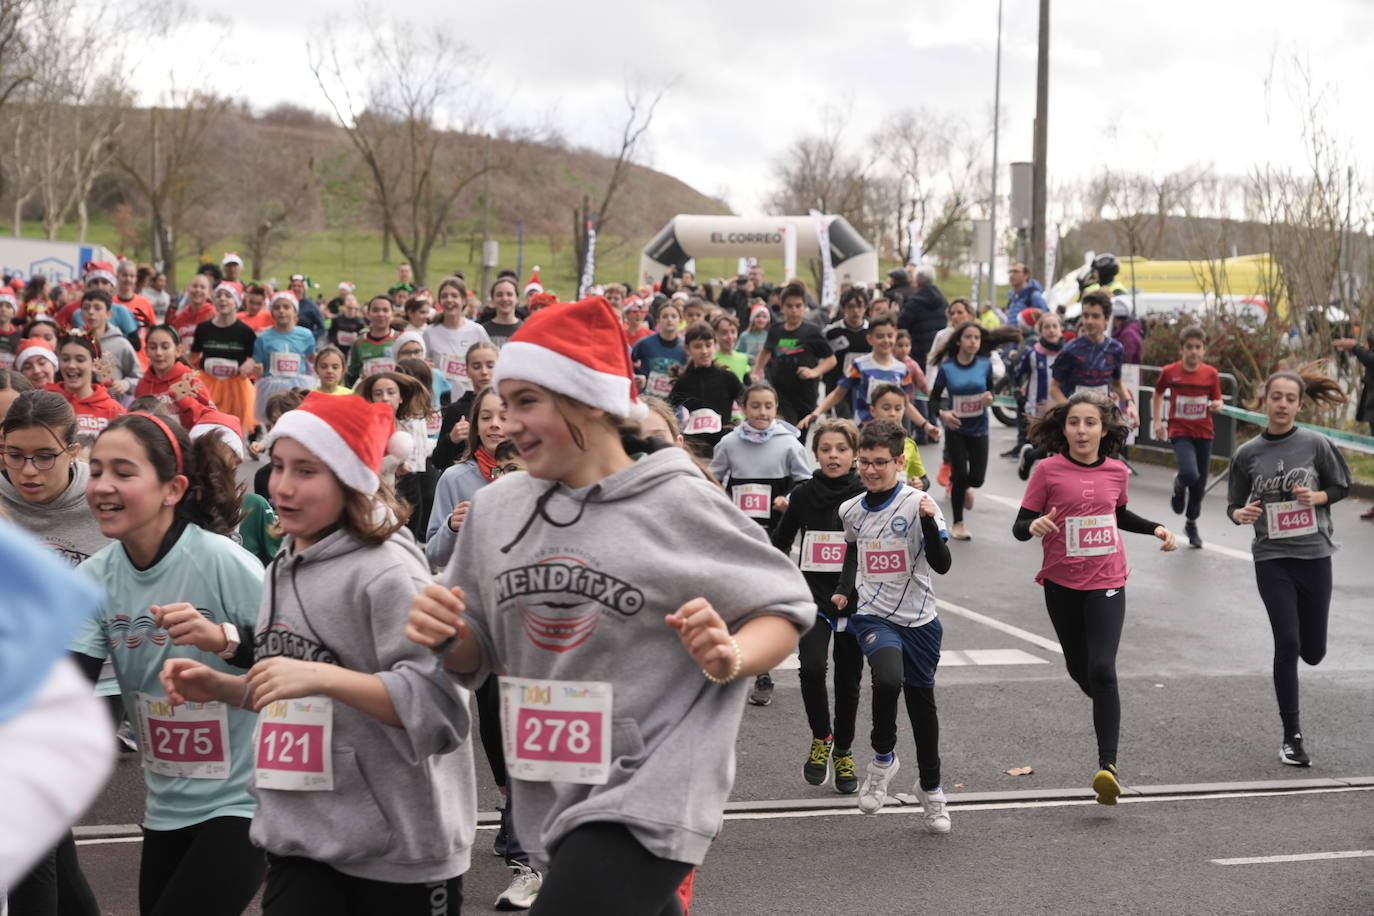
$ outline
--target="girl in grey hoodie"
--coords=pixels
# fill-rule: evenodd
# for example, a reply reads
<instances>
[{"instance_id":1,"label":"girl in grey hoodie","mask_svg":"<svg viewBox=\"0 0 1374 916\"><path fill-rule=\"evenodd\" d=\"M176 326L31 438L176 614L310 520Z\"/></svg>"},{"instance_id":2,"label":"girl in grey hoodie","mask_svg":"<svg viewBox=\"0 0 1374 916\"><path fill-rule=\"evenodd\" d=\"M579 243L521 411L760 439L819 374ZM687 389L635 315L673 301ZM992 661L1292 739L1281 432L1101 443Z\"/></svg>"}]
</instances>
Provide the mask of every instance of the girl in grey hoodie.
<instances>
[{"instance_id":1,"label":"girl in grey hoodie","mask_svg":"<svg viewBox=\"0 0 1374 916\"><path fill-rule=\"evenodd\" d=\"M762 528L735 508L679 448L650 451L645 442L623 437L619 418L637 422L646 411L635 394L625 335L613 307L601 297L539 310L501 348L494 380L506 405L506 435L519 449L529 473L506 475L476 493L441 585L430 585L413 601L408 632L419 643L440 648L445 666L470 685L500 671L504 739L517 833L546 878L531 913L680 914L675 891L693 865L701 864L717 831L734 776L734 749L748 676L767 671L790 653L815 616L815 604L799 571L768 543Z\"/></svg>"},{"instance_id":2,"label":"girl in grey hoodie","mask_svg":"<svg viewBox=\"0 0 1374 916\"><path fill-rule=\"evenodd\" d=\"M430 653L404 636L405 614L411 599L430 579L426 559L403 528L405 515L378 480L383 453L401 456L411 447L386 404L312 392L297 409L284 414L267 439L273 462L270 489L286 539L267 574L254 645L256 660L246 678L221 674L182 658L165 667L162 680L173 702L209 696L259 711L253 794L259 802L250 837L269 854L263 908L267 916L310 914L457 914L475 830L476 797L469 732L468 693L437 665Z\"/></svg>"}]
</instances>

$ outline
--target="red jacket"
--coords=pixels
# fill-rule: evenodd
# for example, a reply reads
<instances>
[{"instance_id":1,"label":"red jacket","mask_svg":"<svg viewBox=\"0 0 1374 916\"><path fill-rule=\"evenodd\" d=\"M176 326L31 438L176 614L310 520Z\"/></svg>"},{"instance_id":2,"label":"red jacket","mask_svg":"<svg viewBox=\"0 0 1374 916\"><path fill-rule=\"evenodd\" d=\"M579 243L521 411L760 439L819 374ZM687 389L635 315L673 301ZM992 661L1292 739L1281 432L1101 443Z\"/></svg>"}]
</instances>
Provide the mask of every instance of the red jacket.
<instances>
[{"instance_id":1,"label":"red jacket","mask_svg":"<svg viewBox=\"0 0 1374 916\"><path fill-rule=\"evenodd\" d=\"M169 318L167 323L171 324L176 330L186 351L189 352L190 346L193 340L196 327L202 322L212 319L216 313L215 307L212 302L207 301L198 310L193 308L189 303Z\"/></svg>"},{"instance_id":2,"label":"red jacket","mask_svg":"<svg viewBox=\"0 0 1374 916\"><path fill-rule=\"evenodd\" d=\"M56 391L64 396L72 406L77 416L77 427L79 432L98 432L106 427L110 421L126 413L123 407L110 396L107 389L102 385L94 385L92 394L85 398L78 398L63 385L55 383L47 386L47 390Z\"/></svg>"},{"instance_id":3,"label":"red jacket","mask_svg":"<svg viewBox=\"0 0 1374 916\"><path fill-rule=\"evenodd\" d=\"M178 360L161 379L151 369L141 377L134 391L135 397L150 395L156 396L171 408L175 408L180 424L189 431L202 413L215 407L207 388L200 380L196 371ZM172 386L183 377L189 377L194 382L195 392L193 396L174 398L171 392Z\"/></svg>"}]
</instances>

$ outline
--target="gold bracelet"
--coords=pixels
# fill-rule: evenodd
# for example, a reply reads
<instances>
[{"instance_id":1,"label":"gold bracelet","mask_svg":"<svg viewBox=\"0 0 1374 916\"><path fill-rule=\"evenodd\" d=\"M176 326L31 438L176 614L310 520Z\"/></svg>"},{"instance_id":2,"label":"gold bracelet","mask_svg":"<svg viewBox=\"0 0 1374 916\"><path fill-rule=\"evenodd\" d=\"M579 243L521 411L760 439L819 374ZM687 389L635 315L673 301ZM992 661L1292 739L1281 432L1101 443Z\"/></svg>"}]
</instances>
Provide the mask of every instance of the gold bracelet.
<instances>
[{"instance_id":1,"label":"gold bracelet","mask_svg":"<svg viewBox=\"0 0 1374 916\"><path fill-rule=\"evenodd\" d=\"M731 634L730 641L734 651L734 661L730 671L724 678L717 678L703 668L702 672L705 678L713 684L724 685L734 681L738 676L742 667L742 652L735 638Z\"/></svg>"}]
</instances>

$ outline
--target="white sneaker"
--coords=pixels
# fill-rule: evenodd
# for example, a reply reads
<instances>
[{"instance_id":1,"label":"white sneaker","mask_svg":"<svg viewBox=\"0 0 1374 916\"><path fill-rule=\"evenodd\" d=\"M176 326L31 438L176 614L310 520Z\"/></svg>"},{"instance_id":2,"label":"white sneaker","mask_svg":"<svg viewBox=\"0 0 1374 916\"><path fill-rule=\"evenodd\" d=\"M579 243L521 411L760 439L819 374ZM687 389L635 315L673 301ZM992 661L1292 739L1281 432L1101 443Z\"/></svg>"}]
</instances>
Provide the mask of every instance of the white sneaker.
<instances>
[{"instance_id":1,"label":"white sneaker","mask_svg":"<svg viewBox=\"0 0 1374 916\"><path fill-rule=\"evenodd\" d=\"M900 768L900 761L894 756L893 761L885 766L874 760L867 765L865 777L858 792L858 804L862 813L873 814L882 808L887 798L887 788Z\"/></svg>"},{"instance_id":2,"label":"white sneaker","mask_svg":"<svg viewBox=\"0 0 1374 916\"><path fill-rule=\"evenodd\" d=\"M531 907L542 886L542 876L527 866L512 864L513 878L509 886L496 900L495 908L499 910L526 910Z\"/></svg>"},{"instance_id":3,"label":"white sneaker","mask_svg":"<svg viewBox=\"0 0 1374 916\"><path fill-rule=\"evenodd\" d=\"M941 787L928 792L923 790L918 781L912 790L922 804L922 819L927 832L933 834L948 834L951 829L951 819L947 809L946 798Z\"/></svg>"}]
</instances>

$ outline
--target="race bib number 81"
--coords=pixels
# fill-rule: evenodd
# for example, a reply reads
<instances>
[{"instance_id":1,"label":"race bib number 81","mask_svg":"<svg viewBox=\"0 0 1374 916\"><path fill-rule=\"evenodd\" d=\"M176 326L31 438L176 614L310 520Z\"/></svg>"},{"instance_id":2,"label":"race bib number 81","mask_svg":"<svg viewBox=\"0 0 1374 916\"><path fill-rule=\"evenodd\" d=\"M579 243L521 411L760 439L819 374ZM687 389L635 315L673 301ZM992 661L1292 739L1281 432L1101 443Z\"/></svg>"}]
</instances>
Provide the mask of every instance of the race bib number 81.
<instances>
[{"instance_id":1,"label":"race bib number 81","mask_svg":"<svg viewBox=\"0 0 1374 916\"><path fill-rule=\"evenodd\" d=\"M611 749L612 684L605 682L583 682L529 679L502 676L500 680L502 732L508 772L511 777L533 781L552 781L601 786L608 781Z\"/></svg>"},{"instance_id":2,"label":"race bib number 81","mask_svg":"<svg viewBox=\"0 0 1374 916\"><path fill-rule=\"evenodd\" d=\"M771 488L765 484L741 484L731 488L733 500L738 508L748 517L758 519L765 519L770 517L771 504Z\"/></svg>"}]
</instances>

